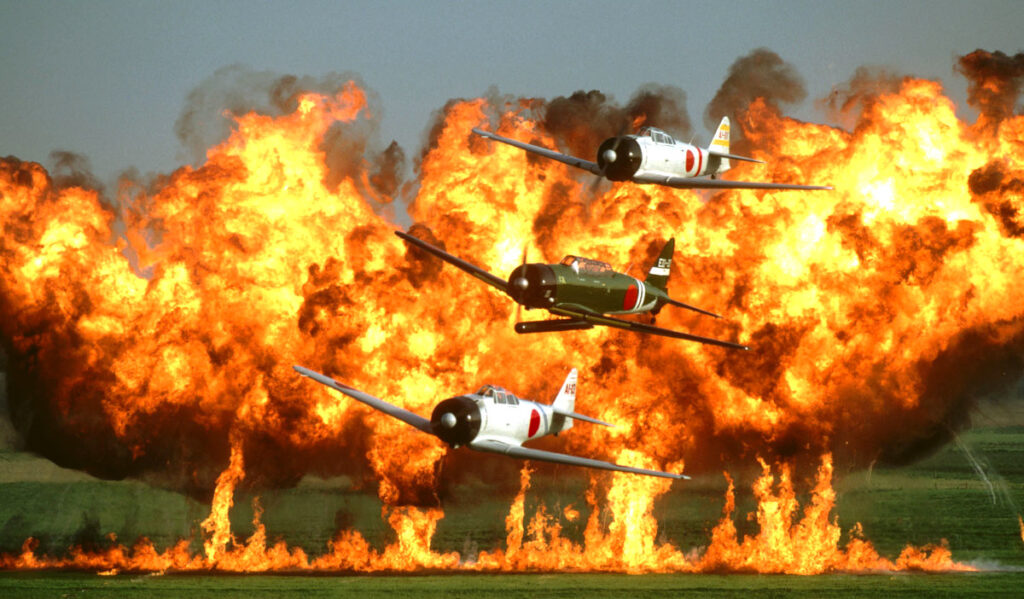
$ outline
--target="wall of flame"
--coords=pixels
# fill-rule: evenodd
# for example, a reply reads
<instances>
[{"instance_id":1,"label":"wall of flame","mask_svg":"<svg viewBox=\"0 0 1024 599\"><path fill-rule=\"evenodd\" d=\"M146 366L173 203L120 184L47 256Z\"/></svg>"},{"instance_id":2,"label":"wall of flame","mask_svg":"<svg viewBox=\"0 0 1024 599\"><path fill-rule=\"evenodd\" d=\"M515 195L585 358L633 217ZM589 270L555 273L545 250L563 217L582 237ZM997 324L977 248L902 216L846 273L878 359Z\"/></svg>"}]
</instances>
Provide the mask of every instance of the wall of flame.
<instances>
[{"instance_id":1,"label":"wall of flame","mask_svg":"<svg viewBox=\"0 0 1024 599\"><path fill-rule=\"evenodd\" d=\"M580 368L579 409L619 427L577 427L551 448L638 465L702 473L765 459L759 498L774 494L770 462L783 473L778 492L791 497L790 467L812 475L823 508L803 521L819 535L839 529L828 519L833 459L844 468L911 459L965 427L972 400L1018 379L1024 342L1023 117L1002 109L1006 96L981 92L1019 84L1019 76L1002 76L975 53L960 60L981 116L972 124L961 121L938 83L908 77L856 101L852 131L788 119L772 102L756 98L732 117L750 152L767 164L738 166L730 176L743 179L833 184L834 193L728 191L711 195L628 184L598 185L566 167L469 135L474 126L557 148L564 140L539 118L544 103L469 100L449 102L419 165L408 212L416 232L502 276L514 269L526 247L531 260L555 261L568 253L587 255L642 273L668 236L677 239L670 288L675 298L725 314L721 322L666 308L658 325L749 343L747 354L610 330L519 337L513 331L515 304L460 272L410 252L392 232L397 226L365 191L369 171L332 179L322 146L333 125L367 118L367 93L352 81L333 93L298 92L292 112L280 115L244 114L198 168L186 166L145 186L125 180L113 201L85 188L57 185L43 167L12 158L0 159L0 331L10 355L11 415L32 450L105 477L157 472L171 485L214 497L205 558L171 555L172 567L209 567L251 547L261 559L270 553L257 538L230 551L226 516L236 484L256 488L293 484L305 474L354 474L376 484L388 519L430 557L407 561L419 567L454 567L460 557L429 552L429 533L442 513L437 507L442 444L296 376L290 365L303 364L425 415L437 400L492 382L547 402L569 367ZM702 563L654 543L653 499L668 490L667 483L617 476L603 498L592 497L592 510L611 509L618 524L588 526L585 544L572 550L535 547L480 557L479 568L534 569L543 553L583 556L567 567L637 571L731 567L771 571L818 571L861 562L757 567L724 521ZM401 568L349 530L319 565L356 569ZM280 547L293 567L312 567L305 557ZM540 521L532 538L561 538ZM778 525L793 538L792 505ZM599 547L611 548L605 562L594 556ZM483 468L461 461L470 474Z\"/></svg>"}]
</instances>

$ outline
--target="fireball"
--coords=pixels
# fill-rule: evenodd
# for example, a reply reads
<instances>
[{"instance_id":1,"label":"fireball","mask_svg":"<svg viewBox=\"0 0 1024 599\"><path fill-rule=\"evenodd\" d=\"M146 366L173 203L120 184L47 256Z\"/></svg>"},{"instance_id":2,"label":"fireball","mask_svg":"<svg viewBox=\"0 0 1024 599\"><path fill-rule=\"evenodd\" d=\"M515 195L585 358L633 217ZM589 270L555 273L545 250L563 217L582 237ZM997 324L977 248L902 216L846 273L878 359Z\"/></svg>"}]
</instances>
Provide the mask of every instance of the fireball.
<instances>
[{"instance_id":1,"label":"fireball","mask_svg":"<svg viewBox=\"0 0 1024 599\"><path fill-rule=\"evenodd\" d=\"M494 273L510 272L526 250L538 260L555 261L567 253L592 256L622 268L648 265L668 237L677 239L670 284L674 298L724 314L722 322L665 310L658 325L718 338L741 338L754 349L746 354L605 329L521 337L513 332L514 307L464 275L412 254L391 232L397 227L367 188L372 160L342 177L330 169L325 146L336 125L368 118L367 92L351 81L332 93L300 92L285 115L239 114L228 137L208 150L205 161L145 184L124 181L115 199L81 187L61 187L37 164L0 159L0 331L11 359L12 414L34 418L27 445L59 462L105 476L133 475L182 463L171 484L213 498L203 556L188 555L187 542L159 552L147 541L101 555L35 556L31 540L4 568L83 567L106 570L417 569L680 571L721 570L810 573L840 570L958 567L945 547L907 549L894 563L881 557L860 537L840 549L831 482L834 462L846 469L912 459L965 425L966 398L1009 381L998 364L1024 347L1024 222L1021 187L1024 117L986 105L1007 97L986 92L1007 82L972 68L986 57L974 54L960 66L971 79L983 117L974 125L962 122L938 82L907 78L859 106L851 131L793 120L770 100L754 99L733 116L751 154L767 163L736 165L732 176L743 180L829 181L834 193L727 191L711 195L624 183L599 186L565 167L471 137L473 126L550 147L593 143L544 118L543 101L459 101L449 104L419 165L406 212L421 232ZM591 511L582 543L561 536L560 514L541 510L526 524L522 501L532 473L523 469L521 492L509 513L507 547L473 557L433 552L429 541L442 515L438 480L449 451L435 440L299 380L290 367L298 362L424 415L440 399L492 381L531 398L551 395L545 373L580 369L580 401L593 416L622 424L613 430L578 427L564 437L567 451L651 468L710 473L759 460L757 535L739 539L731 522L734 489L706 550L697 557L659 539L652 504L671 484L621 475L593 480L586 499ZM355 531L339 531L327 554L313 559L281 542L268 548L262 527L246 541L232 538L227 518L235 489L291 485L304 475L342 473L375 485L397 541L378 552ZM813 473L810 505L799 511L793 473ZM658 114L631 114L626 122L651 122Z\"/></svg>"}]
</instances>

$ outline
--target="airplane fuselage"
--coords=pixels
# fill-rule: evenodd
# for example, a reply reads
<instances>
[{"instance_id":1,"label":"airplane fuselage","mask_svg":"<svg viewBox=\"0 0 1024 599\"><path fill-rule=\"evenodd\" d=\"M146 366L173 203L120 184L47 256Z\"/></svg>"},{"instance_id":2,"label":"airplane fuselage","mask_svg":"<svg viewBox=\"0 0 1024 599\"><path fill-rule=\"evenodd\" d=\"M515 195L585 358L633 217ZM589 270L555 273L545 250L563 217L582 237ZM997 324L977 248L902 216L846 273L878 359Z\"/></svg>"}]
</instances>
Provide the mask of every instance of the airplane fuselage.
<instances>
[{"instance_id":1,"label":"airplane fuselage","mask_svg":"<svg viewBox=\"0 0 1024 599\"><path fill-rule=\"evenodd\" d=\"M517 445L550 434L556 434L566 429L566 417L554 413L552 406L520 398L499 387L487 386L478 392L454 397L444 400L436 405L431 416L431 425L438 437L453 447L465 446L484 441L496 441Z\"/></svg>"},{"instance_id":2,"label":"airplane fuselage","mask_svg":"<svg viewBox=\"0 0 1024 599\"><path fill-rule=\"evenodd\" d=\"M640 183L661 183L668 177L697 177L705 175L716 175L725 171L721 157L710 154L708 150L694 145L678 141L660 130L649 128L639 135L626 135L607 139L598 147L597 164L608 179L615 181L632 181Z\"/></svg>"},{"instance_id":3,"label":"airplane fuselage","mask_svg":"<svg viewBox=\"0 0 1024 599\"><path fill-rule=\"evenodd\" d=\"M534 308L550 309L557 308L581 309L600 314L631 314L656 311L667 301L667 293L640 279L613 270L605 263L567 255L561 264L526 264L516 268L509 277L512 298L529 309ZM514 284L518 278L524 278L527 282L522 291Z\"/></svg>"}]
</instances>

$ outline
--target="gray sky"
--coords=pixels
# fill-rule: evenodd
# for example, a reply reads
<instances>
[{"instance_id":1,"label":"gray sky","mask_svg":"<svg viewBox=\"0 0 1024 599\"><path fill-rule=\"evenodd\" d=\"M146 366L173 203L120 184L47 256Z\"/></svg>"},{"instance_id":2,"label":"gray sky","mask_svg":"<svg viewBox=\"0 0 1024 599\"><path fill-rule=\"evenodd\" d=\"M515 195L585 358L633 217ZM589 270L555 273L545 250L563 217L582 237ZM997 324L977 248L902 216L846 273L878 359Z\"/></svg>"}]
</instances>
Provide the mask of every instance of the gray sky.
<instances>
[{"instance_id":1,"label":"gray sky","mask_svg":"<svg viewBox=\"0 0 1024 599\"><path fill-rule=\"evenodd\" d=\"M848 79L859 65L876 65L945 82L949 94L962 105L966 84L952 69L956 57L978 48L1015 53L1023 48L1024 4L1014 1L837 2L831 1L741 2L504 2L133 2L111 1L75 2L0 0L0 154L46 163L52 150L67 150L86 155L103 180L133 166L144 172L169 172L187 159L173 129L189 91L222 66L239 63L255 69L318 76L333 72L355 72L383 99L382 144L395 139L411 154L417 151L432 113L452 97L477 97L494 85L502 93L548 98L596 88L625 103L639 86L651 82L676 86L686 91L688 112L697 132L703 130L703 112L735 59L760 46L774 50L802 74L810 96L793 114L801 118L825 122L813 101Z\"/></svg>"}]
</instances>

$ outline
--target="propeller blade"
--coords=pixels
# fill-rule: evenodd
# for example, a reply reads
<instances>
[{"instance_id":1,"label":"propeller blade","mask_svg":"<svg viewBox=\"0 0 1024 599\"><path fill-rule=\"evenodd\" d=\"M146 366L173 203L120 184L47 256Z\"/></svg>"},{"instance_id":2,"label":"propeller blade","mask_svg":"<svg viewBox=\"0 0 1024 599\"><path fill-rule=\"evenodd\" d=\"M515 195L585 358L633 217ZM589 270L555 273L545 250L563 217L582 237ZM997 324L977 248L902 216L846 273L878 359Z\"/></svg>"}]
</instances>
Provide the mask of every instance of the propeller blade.
<instances>
[{"instance_id":1,"label":"propeller blade","mask_svg":"<svg viewBox=\"0 0 1024 599\"><path fill-rule=\"evenodd\" d=\"M591 185L589 191L591 196L596 195L597 189L600 184L606 177L605 171L611 163L604 159L603 166L599 166L600 171L598 176ZM625 120L620 125L611 147L609 148L613 154L617 153L622 138L629 126ZM602 164L601 156L598 156L598 164Z\"/></svg>"},{"instance_id":2,"label":"propeller blade","mask_svg":"<svg viewBox=\"0 0 1024 599\"><path fill-rule=\"evenodd\" d=\"M528 243L524 242L521 261L521 266L525 266L527 262L528 250ZM523 304L517 300L516 319L517 323L521 321L521 317L522 309Z\"/></svg>"}]
</instances>

